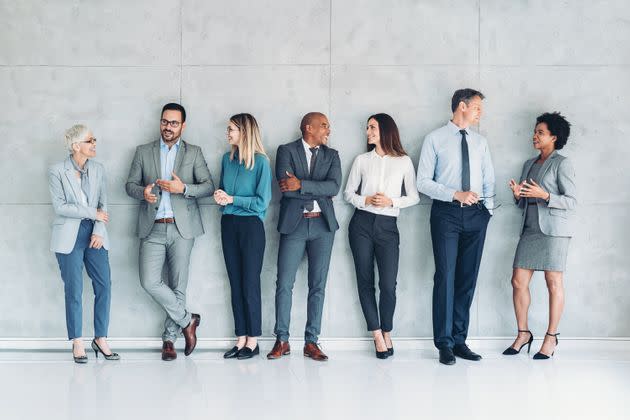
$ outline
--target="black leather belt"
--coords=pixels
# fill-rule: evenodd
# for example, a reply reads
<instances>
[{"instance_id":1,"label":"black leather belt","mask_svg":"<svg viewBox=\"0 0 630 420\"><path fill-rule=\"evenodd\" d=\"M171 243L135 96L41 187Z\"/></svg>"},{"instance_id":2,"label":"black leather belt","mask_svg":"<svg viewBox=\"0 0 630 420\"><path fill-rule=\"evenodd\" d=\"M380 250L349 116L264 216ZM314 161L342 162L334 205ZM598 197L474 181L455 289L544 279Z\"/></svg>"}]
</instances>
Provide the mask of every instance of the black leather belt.
<instances>
[{"instance_id":1,"label":"black leather belt","mask_svg":"<svg viewBox=\"0 0 630 420\"><path fill-rule=\"evenodd\" d=\"M162 219L157 219L153 222L155 223L170 224L175 223L175 219L173 218L160 218Z\"/></svg>"}]
</instances>

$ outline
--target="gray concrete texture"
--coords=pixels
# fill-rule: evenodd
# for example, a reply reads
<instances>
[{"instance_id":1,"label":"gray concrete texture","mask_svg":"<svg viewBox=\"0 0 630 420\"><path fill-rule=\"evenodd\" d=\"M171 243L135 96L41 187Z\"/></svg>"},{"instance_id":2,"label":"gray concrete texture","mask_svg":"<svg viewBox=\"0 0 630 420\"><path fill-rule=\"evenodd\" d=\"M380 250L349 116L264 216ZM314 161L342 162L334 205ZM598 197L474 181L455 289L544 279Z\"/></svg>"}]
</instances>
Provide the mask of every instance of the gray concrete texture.
<instances>
[{"instance_id":1,"label":"gray concrete texture","mask_svg":"<svg viewBox=\"0 0 630 420\"><path fill-rule=\"evenodd\" d=\"M573 124L571 140L563 152L575 162L579 192L579 225L571 244L566 275L566 309L560 329L564 336L597 337L630 337L628 272L630 191L627 175L630 129L627 119L630 65L630 7L625 0L554 2L540 0L416 1L267 0L95 1L0 1L0 87L4 100L0 129L3 134L0 209L4 223L0 240L1 286L0 337L65 337L63 290L55 257L48 249L52 212L46 178L46 167L64 158L62 132L76 122L88 124L98 139L98 158L108 170L113 295L110 332L111 337L158 337L164 315L139 285L137 269L138 239L133 235L138 204L125 195L124 184L135 147L158 138L159 109L167 101L181 101L190 113L184 138L202 147L213 176L218 181L221 155L227 150L225 131L227 117L236 112L250 112L258 118L273 164L277 146L299 137L298 124L303 113L316 110L327 113L333 126L330 145L340 151L345 180L354 157L365 150L364 126L368 114L387 111L397 120L406 149L416 163L425 134L448 121L452 91L462 87L476 87L488 96L479 130L489 139L496 170L499 207L491 221L472 313L471 337L513 336L516 328L511 303L510 269L517 241L520 215L511 202L508 180L519 175L523 161L535 154L530 142L535 116L546 111L561 110ZM431 337L431 299L433 264L428 221L430 202L425 196L419 205L402 211L399 221L402 239L395 335L409 337ZM220 208L205 199L202 210L206 234L197 239L191 262L189 308L204 315L201 338L230 337L233 333L228 284L219 237ZM346 229L353 209L337 195L335 205L341 227L337 234L328 283L322 337L361 337L367 334L358 300ZM265 226L268 239L262 278L264 336L272 335L278 235L276 231L279 192L276 186ZM538 337L545 332L547 317L547 294L541 274L536 274L532 286L531 328ZM305 321L306 277L303 263L295 285L292 327L293 337L301 337ZM84 335L92 334L91 286L85 281Z\"/></svg>"}]
</instances>

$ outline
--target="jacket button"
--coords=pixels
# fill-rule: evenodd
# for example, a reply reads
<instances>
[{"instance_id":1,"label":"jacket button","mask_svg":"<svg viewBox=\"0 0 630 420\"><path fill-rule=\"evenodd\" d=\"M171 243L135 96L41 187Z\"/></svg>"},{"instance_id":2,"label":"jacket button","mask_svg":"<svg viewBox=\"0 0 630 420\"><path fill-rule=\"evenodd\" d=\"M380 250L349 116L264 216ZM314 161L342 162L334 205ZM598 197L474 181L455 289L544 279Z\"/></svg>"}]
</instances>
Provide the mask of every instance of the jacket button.
<instances>
[{"instance_id":1,"label":"jacket button","mask_svg":"<svg viewBox=\"0 0 630 420\"><path fill-rule=\"evenodd\" d=\"M155 210L158 210L158 207L155 207Z\"/></svg>"}]
</instances>

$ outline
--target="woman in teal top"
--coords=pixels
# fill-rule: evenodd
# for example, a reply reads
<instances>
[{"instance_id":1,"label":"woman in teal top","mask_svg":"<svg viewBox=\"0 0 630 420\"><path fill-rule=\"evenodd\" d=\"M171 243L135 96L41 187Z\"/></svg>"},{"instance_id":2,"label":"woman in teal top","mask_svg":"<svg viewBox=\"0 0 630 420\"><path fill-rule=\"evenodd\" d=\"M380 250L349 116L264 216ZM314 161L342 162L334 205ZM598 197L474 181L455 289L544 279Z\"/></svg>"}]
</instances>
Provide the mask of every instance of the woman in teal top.
<instances>
[{"instance_id":1,"label":"woman in teal top","mask_svg":"<svg viewBox=\"0 0 630 420\"><path fill-rule=\"evenodd\" d=\"M256 338L261 335L261 296L260 275L262 268L265 245L265 234L263 222L271 197L271 170L269 160L264 150L258 125L254 117L249 114L238 114L231 117L227 129L227 138L232 150L223 156L219 190L215 190L214 197L217 203L222 206L221 233L224 258L231 288L231 300L237 341L235 346L224 354L224 358L248 359L260 353Z\"/></svg>"}]
</instances>

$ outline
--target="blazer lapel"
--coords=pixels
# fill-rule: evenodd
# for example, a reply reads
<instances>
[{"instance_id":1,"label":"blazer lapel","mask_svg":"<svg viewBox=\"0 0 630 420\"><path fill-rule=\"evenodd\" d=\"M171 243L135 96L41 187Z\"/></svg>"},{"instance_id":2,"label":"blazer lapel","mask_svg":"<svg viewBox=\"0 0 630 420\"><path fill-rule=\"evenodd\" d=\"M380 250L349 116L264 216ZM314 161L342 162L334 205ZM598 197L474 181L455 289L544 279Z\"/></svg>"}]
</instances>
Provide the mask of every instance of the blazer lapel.
<instances>
[{"instance_id":1,"label":"blazer lapel","mask_svg":"<svg viewBox=\"0 0 630 420\"><path fill-rule=\"evenodd\" d=\"M64 166L65 166L65 174L71 187L77 202L79 203L81 202L80 187L78 183L76 175L76 171L70 161L71 157L66 159Z\"/></svg>"},{"instance_id":2,"label":"blazer lapel","mask_svg":"<svg viewBox=\"0 0 630 420\"><path fill-rule=\"evenodd\" d=\"M155 173L156 175L152 180L153 183L155 178L156 179L161 178L160 154L160 139L153 144L153 155L155 166Z\"/></svg>"},{"instance_id":3,"label":"blazer lapel","mask_svg":"<svg viewBox=\"0 0 630 420\"><path fill-rule=\"evenodd\" d=\"M310 173L307 162L304 148L302 139L300 139L295 142L295 152L297 155L297 159L300 165L304 175L304 179L308 179L310 177ZM294 174L299 178L298 174ZM299 168L295 168L296 170Z\"/></svg>"},{"instance_id":4,"label":"blazer lapel","mask_svg":"<svg viewBox=\"0 0 630 420\"><path fill-rule=\"evenodd\" d=\"M538 158L537 157L529 160L527 162L523 169L522 178L520 181L526 180L531 169L535 162Z\"/></svg>"},{"instance_id":5,"label":"blazer lapel","mask_svg":"<svg viewBox=\"0 0 630 420\"><path fill-rule=\"evenodd\" d=\"M183 161L186 150L186 143L182 140L180 140L180 143L179 148L176 155L174 167L173 171L179 176L179 168L181 165L182 161ZM169 175L171 174L166 174Z\"/></svg>"},{"instance_id":6,"label":"blazer lapel","mask_svg":"<svg viewBox=\"0 0 630 420\"><path fill-rule=\"evenodd\" d=\"M543 164L541 168L538 176L539 180L539 184L541 184L544 177L546 173L549 169L553 162L557 157L557 152L554 150L552 153Z\"/></svg>"}]
</instances>

